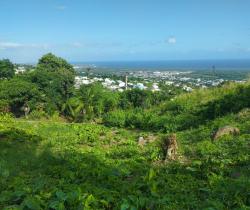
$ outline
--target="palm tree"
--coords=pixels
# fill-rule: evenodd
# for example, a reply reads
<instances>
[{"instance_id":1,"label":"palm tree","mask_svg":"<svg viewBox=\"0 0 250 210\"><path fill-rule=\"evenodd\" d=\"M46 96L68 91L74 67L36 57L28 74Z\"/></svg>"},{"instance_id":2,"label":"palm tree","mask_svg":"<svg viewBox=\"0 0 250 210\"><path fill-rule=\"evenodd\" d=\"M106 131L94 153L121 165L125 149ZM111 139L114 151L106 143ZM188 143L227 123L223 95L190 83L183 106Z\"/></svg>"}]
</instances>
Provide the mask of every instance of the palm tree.
<instances>
[{"instance_id":1,"label":"palm tree","mask_svg":"<svg viewBox=\"0 0 250 210\"><path fill-rule=\"evenodd\" d=\"M76 97L72 97L65 102L62 107L62 111L68 116L70 117L70 118L73 122L80 121L83 117L85 114L84 104L80 99Z\"/></svg>"},{"instance_id":2,"label":"palm tree","mask_svg":"<svg viewBox=\"0 0 250 210\"><path fill-rule=\"evenodd\" d=\"M87 77L89 77L90 73L90 71L93 69L90 67L88 67L86 68L87 72Z\"/></svg>"}]
</instances>

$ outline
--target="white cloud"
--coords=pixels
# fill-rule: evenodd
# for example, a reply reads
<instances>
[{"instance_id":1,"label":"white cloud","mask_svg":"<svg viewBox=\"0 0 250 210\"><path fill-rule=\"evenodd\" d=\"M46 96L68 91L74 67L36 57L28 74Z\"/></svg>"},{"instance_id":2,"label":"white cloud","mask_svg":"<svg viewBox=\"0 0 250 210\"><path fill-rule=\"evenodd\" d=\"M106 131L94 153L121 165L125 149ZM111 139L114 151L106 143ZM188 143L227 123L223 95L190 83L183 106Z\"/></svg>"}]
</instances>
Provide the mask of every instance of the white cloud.
<instances>
[{"instance_id":1,"label":"white cloud","mask_svg":"<svg viewBox=\"0 0 250 210\"><path fill-rule=\"evenodd\" d=\"M0 42L0 49L3 50L11 49L26 48L37 48L48 49L49 47L49 45L47 44L36 44L30 43L32 44L26 44L14 42Z\"/></svg>"},{"instance_id":2,"label":"white cloud","mask_svg":"<svg viewBox=\"0 0 250 210\"><path fill-rule=\"evenodd\" d=\"M66 45L69 47L79 48L83 48L83 47L87 49L101 49L108 48L110 49L119 48L123 46L124 46L122 42L85 42L83 41L81 42L76 41L71 43L65 44Z\"/></svg>"},{"instance_id":3,"label":"white cloud","mask_svg":"<svg viewBox=\"0 0 250 210\"><path fill-rule=\"evenodd\" d=\"M167 43L170 44L176 44L176 39L173 35L171 38L170 36L167 40Z\"/></svg>"},{"instance_id":4,"label":"white cloud","mask_svg":"<svg viewBox=\"0 0 250 210\"><path fill-rule=\"evenodd\" d=\"M0 47L1 49L16 48L22 47L23 45L19 43L9 42L0 42Z\"/></svg>"}]
</instances>

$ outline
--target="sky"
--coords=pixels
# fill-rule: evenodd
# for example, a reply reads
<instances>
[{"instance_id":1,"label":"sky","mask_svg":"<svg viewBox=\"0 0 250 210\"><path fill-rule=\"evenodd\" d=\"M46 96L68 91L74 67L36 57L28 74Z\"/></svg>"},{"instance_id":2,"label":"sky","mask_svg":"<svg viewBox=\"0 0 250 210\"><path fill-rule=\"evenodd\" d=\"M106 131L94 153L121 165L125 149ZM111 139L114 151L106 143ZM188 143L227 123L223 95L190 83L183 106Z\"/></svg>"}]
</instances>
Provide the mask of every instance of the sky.
<instances>
[{"instance_id":1,"label":"sky","mask_svg":"<svg viewBox=\"0 0 250 210\"><path fill-rule=\"evenodd\" d=\"M36 62L43 54L51 52L68 60L80 62L89 61L119 61L142 60L185 60L208 59L250 59L250 0L0 0L0 58L8 58L15 62L25 63Z\"/></svg>"}]
</instances>

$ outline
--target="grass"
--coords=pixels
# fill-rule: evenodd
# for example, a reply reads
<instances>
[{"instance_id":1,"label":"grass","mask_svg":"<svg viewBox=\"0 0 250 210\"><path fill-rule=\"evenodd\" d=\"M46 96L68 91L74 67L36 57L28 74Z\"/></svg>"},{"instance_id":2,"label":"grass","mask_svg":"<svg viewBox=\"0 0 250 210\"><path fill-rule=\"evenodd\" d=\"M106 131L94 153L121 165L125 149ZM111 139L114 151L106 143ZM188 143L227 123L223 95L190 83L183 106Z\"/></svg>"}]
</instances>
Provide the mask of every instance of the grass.
<instances>
[{"instance_id":1,"label":"grass","mask_svg":"<svg viewBox=\"0 0 250 210\"><path fill-rule=\"evenodd\" d=\"M0 124L0 147L1 151L0 158L0 209L7 209L153 209L249 209L249 191L250 187L249 174L250 170L249 159L250 116L245 114L243 118L238 115L231 115L226 118L218 119L209 125L195 129L177 133L180 150L180 161L174 161L164 164L161 160L161 151L158 145L158 140L142 148L136 144L140 135L146 136L151 134L144 132L119 129L111 129L100 125L90 124L70 124L50 122L36 122L9 120L3 120ZM210 127L232 122L240 126L242 132L240 136L234 137L227 136L214 144L209 140ZM160 139L159 134L153 134Z\"/></svg>"},{"instance_id":2,"label":"grass","mask_svg":"<svg viewBox=\"0 0 250 210\"><path fill-rule=\"evenodd\" d=\"M180 122L187 122L188 118L187 112L195 110L192 106L197 107L212 103L208 110L213 110L215 104L221 103L220 112L229 104L238 104L234 95L239 96L241 104L232 112L225 112L200 124L192 122L182 129L175 130L179 148L177 161L163 161L163 152L160 146L161 138L168 134L161 131L155 133L138 130L122 129L87 123L80 124L49 121L40 121L18 120L5 115L0 115L0 209L25 210L54 209L59 210L68 209L76 210L81 209L88 210L109 209L132 210L163 210L196 209L214 210L227 209L250 209L250 112L248 108L247 86L242 92L237 85L230 84L224 88L199 91L189 94L180 96L174 101L167 104L165 111L175 115L172 111L179 107L185 107L175 117L174 121L178 124L178 116L182 117ZM235 136L223 136L215 142L211 141L211 134L214 130L227 125L239 127L240 134ZM137 144L140 136L154 140L143 147Z\"/></svg>"}]
</instances>

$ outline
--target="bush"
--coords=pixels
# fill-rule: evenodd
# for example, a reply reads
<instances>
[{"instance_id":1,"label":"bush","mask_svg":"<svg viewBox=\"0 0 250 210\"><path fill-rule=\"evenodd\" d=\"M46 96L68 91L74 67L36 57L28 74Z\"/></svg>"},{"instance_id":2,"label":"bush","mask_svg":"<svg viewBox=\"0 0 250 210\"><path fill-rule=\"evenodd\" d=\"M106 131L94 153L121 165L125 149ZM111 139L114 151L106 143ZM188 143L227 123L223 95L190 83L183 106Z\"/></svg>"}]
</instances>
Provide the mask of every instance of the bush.
<instances>
[{"instance_id":1,"label":"bush","mask_svg":"<svg viewBox=\"0 0 250 210\"><path fill-rule=\"evenodd\" d=\"M59 121L63 121L63 118L60 117L60 113L57 111L53 112L53 113L50 117L49 119L52 121L59 122Z\"/></svg>"},{"instance_id":2,"label":"bush","mask_svg":"<svg viewBox=\"0 0 250 210\"><path fill-rule=\"evenodd\" d=\"M4 81L0 83L0 99L9 102L10 109L12 113L16 116L22 116L24 113L22 109L22 107L26 104L28 104L31 110L35 108L40 101L41 103L43 97L37 86L31 82L25 81L19 78L13 78L15 79L8 80L4 80Z\"/></svg>"},{"instance_id":3,"label":"bush","mask_svg":"<svg viewBox=\"0 0 250 210\"><path fill-rule=\"evenodd\" d=\"M126 118L126 114L125 112L120 110L115 110L117 111L110 112L105 115L103 119L104 124L108 126L123 127L125 126Z\"/></svg>"},{"instance_id":4,"label":"bush","mask_svg":"<svg viewBox=\"0 0 250 210\"><path fill-rule=\"evenodd\" d=\"M6 113L10 112L10 108L9 103L7 100L0 100L0 112Z\"/></svg>"},{"instance_id":5,"label":"bush","mask_svg":"<svg viewBox=\"0 0 250 210\"><path fill-rule=\"evenodd\" d=\"M13 122L14 120L13 115L8 113L0 113L0 122Z\"/></svg>"},{"instance_id":6,"label":"bush","mask_svg":"<svg viewBox=\"0 0 250 210\"><path fill-rule=\"evenodd\" d=\"M29 119L39 120L40 119L45 119L49 116L44 112L46 111L40 110L33 110L29 115Z\"/></svg>"},{"instance_id":7,"label":"bush","mask_svg":"<svg viewBox=\"0 0 250 210\"><path fill-rule=\"evenodd\" d=\"M137 128L141 129L147 127L146 125L145 127L145 119L144 114L147 113L142 111L144 110L136 109L135 110L131 111L133 110L127 112L126 119L126 126L129 127L133 128Z\"/></svg>"}]
</instances>

